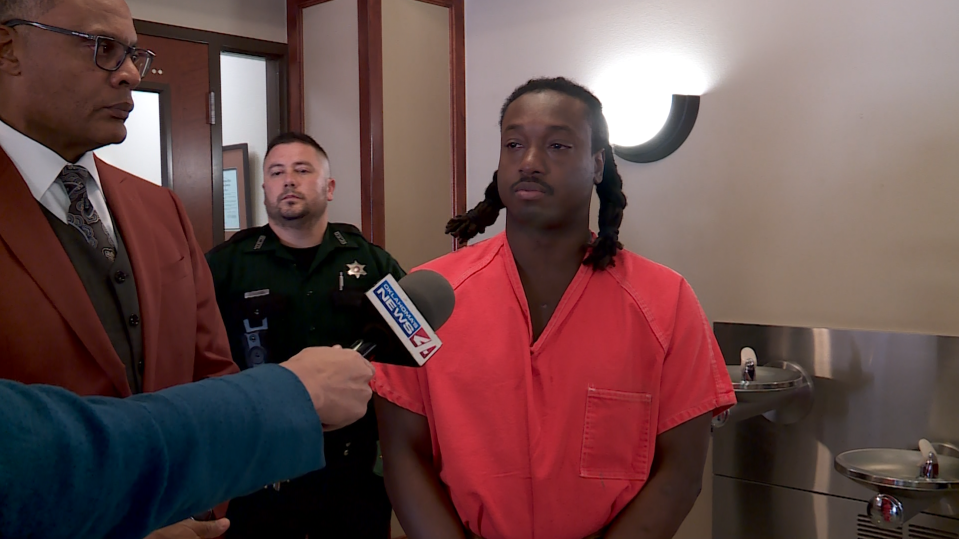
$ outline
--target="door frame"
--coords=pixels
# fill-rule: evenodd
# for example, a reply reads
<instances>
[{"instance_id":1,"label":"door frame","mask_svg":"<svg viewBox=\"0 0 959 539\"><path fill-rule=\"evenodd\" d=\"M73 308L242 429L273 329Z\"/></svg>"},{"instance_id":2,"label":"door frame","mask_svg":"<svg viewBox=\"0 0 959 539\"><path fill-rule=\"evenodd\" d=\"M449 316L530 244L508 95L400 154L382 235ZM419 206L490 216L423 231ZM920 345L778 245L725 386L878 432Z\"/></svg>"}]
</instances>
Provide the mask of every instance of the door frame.
<instances>
[{"instance_id":1,"label":"door frame","mask_svg":"<svg viewBox=\"0 0 959 539\"><path fill-rule=\"evenodd\" d=\"M382 16L382 0L356 0L358 9L359 35L357 47L359 58L361 177L361 212L363 233L369 241L384 246L386 241L385 220L383 101ZM465 20L463 0L414 0L448 8L450 15L450 38L451 126L451 199L452 217L466 212L466 125ZM289 124L292 130L303 131L305 124L303 41L303 10L331 0L287 0L287 20L289 57ZM453 251L459 246L452 238Z\"/></svg>"},{"instance_id":2,"label":"door frame","mask_svg":"<svg viewBox=\"0 0 959 539\"><path fill-rule=\"evenodd\" d=\"M150 81L144 81L134 90L159 94L160 116L161 172L161 186L173 190L174 186L172 174L173 170L172 131L172 108L171 89L168 84Z\"/></svg>"},{"instance_id":3,"label":"door frame","mask_svg":"<svg viewBox=\"0 0 959 539\"><path fill-rule=\"evenodd\" d=\"M137 34L205 44L208 45L210 82L212 100L208 122L211 126L213 208L213 242L216 246L224 241L223 190L223 165L222 98L220 56L222 52L264 57L267 61L268 140L287 130L289 123L288 80L289 52L287 44L194 29L141 20L134 20ZM172 169L172 155L165 155L163 162ZM150 83L145 82L140 85L145 91L152 91ZM175 180L170 177L170 188ZM269 83L276 80L276 84Z\"/></svg>"}]
</instances>

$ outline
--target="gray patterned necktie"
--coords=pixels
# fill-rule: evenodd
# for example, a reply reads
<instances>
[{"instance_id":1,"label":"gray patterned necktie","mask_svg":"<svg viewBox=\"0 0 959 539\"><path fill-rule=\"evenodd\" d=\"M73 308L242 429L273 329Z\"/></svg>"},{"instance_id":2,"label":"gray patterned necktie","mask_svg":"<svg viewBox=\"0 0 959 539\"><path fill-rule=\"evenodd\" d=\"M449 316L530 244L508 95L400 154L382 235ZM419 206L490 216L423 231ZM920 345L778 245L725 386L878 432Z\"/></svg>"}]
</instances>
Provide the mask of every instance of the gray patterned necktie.
<instances>
[{"instance_id":1,"label":"gray patterned necktie","mask_svg":"<svg viewBox=\"0 0 959 539\"><path fill-rule=\"evenodd\" d=\"M101 254L111 263L116 259L116 245L106 231L104 225L89 198L87 191L87 183L94 181L88 170L81 166L67 165L63 169L56 180L64 186L70 200L67 216L67 223L79 232L87 244Z\"/></svg>"}]
</instances>

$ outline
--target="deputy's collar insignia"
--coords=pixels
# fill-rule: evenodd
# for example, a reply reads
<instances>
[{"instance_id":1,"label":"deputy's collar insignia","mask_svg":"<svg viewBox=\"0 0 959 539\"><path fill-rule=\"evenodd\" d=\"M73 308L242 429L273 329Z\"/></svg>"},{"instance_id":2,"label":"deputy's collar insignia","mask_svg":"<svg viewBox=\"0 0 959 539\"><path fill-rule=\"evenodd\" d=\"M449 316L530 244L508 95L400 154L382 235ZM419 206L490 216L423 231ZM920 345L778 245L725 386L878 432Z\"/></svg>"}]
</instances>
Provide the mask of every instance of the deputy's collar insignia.
<instances>
[{"instance_id":1,"label":"deputy's collar insignia","mask_svg":"<svg viewBox=\"0 0 959 539\"><path fill-rule=\"evenodd\" d=\"M266 236L265 235L261 235L256 243L254 247L254 250L259 250L262 246L266 240Z\"/></svg>"},{"instance_id":2,"label":"deputy's collar insignia","mask_svg":"<svg viewBox=\"0 0 959 539\"><path fill-rule=\"evenodd\" d=\"M347 264L346 266L348 270L347 274L354 277L358 279L363 276L367 275L367 272L365 270L365 265L358 263L358 261L355 261L351 264Z\"/></svg>"},{"instance_id":3,"label":"deputy's collar insignia","mask_svg":"<svg viewBox=\"0 0 959 539\"><path fill-rule=\"evenodd\" d=\"M339 231L335 231L337 232L334 232L334 237L338 240L340 244L345 246L348 242L347 241Z\"/></svg>"}]
</instances>

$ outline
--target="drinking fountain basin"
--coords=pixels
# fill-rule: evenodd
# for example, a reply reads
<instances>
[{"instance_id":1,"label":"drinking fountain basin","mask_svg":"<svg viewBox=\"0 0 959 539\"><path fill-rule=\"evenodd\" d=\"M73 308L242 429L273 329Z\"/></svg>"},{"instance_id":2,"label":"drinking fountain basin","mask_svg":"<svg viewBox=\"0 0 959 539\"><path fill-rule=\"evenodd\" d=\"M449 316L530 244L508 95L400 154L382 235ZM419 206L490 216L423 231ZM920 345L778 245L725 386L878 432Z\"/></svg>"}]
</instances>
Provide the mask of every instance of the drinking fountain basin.
<instances>
[{"instance_id":1,"label":"drinking fountain basin","mask_svg":"<svg viewBox=\"0 0 959 539\"><path fill-rule=\"evenodd\" d=\"M727 370L737 398L737 404L712 420L714 428L760 415L772 422L785 425L799 421L811 410L813 401L813 380L799 365L788 362L771 362L765 365L758 366L754 350L745 347L741 352L741 365L727 365Z\"/></svg>"},{"instance_id":2,"label":"drinking fountain basin","mask_svg":"<svg viewBox=\"0 0 959 539\"><path fill-rule=\"evenodd\" d=\"M745 381L739 365L727 365L727 370L733 385L739 403L760 403L780 399L805 385L805 380L803 374L800 370L787 368L783 365L769 366L756 366L754 381Z\"/></svg>"},{"instance_id":3,"label":"drinking fountain basin","mask_svg":"<svg viewBox=\"0 0 959 539\"><path fill-rule=\"evenodd\" d=\"M837 456L834 464L836 471L878 493L869 502L866 512L875 524L888 528L897 528L944 498L953 498L959 495L959 458L933 452L934 456L925 456L923 451L880 448L871 448L847 451Z\"/></svg>"}]
</instances>

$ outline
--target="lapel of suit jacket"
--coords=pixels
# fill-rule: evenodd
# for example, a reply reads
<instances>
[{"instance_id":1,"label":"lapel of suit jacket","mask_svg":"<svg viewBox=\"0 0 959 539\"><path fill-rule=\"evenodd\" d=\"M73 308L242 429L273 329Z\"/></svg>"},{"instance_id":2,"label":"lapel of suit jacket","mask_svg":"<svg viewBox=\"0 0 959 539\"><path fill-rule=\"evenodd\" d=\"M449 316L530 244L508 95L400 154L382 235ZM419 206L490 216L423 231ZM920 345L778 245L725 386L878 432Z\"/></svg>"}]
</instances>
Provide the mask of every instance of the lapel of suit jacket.
<instances>
[{"instance_id":1,"label":"lapel of suit jacket","mask_svg":"<svg viewBox=\"0 0 959 539\"><path fill-rule=\"evenodd\" d=\"M125 367L117 354L70 259L20 174L5 152L0 149L0 185L4 186L4 196L0 197L0 236L61 315L67 322L123 397L132 394L127 378Z\"/></svg>"},{"instance_id":2,"label":"lapel of suit jacket","mask_svg":"<svg viewBox=\"0 0 959 539\"><path fill-rule=\"evenodd\" d=\"M121 232L134 273L141 319L144 357L143 390L148 392L153 386L156 374L158 351L161 280L158 255L153 233L156 224L150 221L146 207L138 192L129 182L135 181L126 173L105 163L97 158L96 163L102 187L117 229Z\"/></svg>"}]
</instances>

